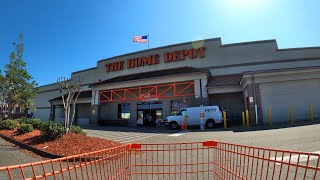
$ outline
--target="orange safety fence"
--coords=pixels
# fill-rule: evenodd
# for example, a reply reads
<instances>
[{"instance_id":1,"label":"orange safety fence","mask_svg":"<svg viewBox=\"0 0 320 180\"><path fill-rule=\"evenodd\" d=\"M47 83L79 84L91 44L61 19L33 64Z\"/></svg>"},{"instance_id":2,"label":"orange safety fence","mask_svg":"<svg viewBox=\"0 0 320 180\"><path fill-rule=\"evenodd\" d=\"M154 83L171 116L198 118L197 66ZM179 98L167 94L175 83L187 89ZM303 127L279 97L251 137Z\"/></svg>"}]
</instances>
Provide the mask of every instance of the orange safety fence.
<instances>
[{"instance_id":1,"label":"orange safety fence","mask_svg":"<svg viewBox=\"0 0 320 180\"><path fill-rule=\"evenodd\" d=\"M205 141L207 142L183 143L159 144L130 144L104 150L62 158L43 161L34 163L4 167L0 167L0 179L86 179L191 179L277 179L320 179L320 154L272 149L232 144L213 141Z\"/></svg>"}]
</instances>

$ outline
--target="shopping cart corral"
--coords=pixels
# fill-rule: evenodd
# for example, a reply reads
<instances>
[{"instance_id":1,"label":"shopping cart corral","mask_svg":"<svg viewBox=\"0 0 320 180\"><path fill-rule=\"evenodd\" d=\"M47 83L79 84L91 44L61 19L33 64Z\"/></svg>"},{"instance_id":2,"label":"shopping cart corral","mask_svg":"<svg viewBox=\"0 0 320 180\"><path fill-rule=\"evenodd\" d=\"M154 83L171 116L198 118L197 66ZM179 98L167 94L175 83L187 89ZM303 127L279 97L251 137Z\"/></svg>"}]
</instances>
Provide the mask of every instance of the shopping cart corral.
<instances>
[{"instance_id":1,"label":"shopping cart corral","mask_svg":"<svg viewBox=\"0 0 320 180\"><path fill-rule=\"evenodd\" d=\"M319 154L272 149L239 145L213 141L204 141L206 142L184 143L160 144L130 144L104 150L62 158L27 164L5 167L0 167L0 179L229 179L316 179L320 179Z\"/></svg>"}]
</instances>

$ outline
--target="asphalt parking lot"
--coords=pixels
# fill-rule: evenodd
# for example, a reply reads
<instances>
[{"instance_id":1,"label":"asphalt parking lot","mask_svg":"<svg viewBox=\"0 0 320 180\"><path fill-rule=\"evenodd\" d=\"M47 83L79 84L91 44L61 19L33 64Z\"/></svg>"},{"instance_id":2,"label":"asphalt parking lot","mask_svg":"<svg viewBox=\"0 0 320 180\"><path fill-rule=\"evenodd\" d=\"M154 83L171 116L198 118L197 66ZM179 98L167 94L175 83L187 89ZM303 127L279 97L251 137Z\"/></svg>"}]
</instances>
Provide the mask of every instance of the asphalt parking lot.
<instances>
[{"instance_id":1,"label":"asphalt parking lot","mask_svg":"<svg viewBox=\"0 0 320 180\"><path fill-rule=\"evenodd\" d=\"M20 164L29 163L43 160L45 159L30 153L27 153L27 150L23 150L15 145L8 142L1 138L0 139L0 167L2 166L6 166Z\"/></svg>"},{"instance_id":2,"label":"asphalt parking lot","mask_svg":"<svg viewBox=\"0 0 320 180\"><path fill-rule=\"evenodd\" d=\"M113 140L124 143L159 144L190 142L201 142L211 140L230 143L262 147L266 147L286 150L303 151L307 152L320 153L320 124L309 125L266 130L267 129L236 129L224 130L219 128L208 131L201 131L194 129L188 131L172 130L166 128L134 127L119 127L97 126L89 126L84 128L88 135ZM151 145L150 148L157 150L157 151L147 153L143 152L140 158L138 149L138 156L132 156L132 162L141 163L157 164L162 162L166 164L170 163L179 164L179 154L181 160L181 154L185 153L185 156L192 157L185 162L203 160L209 158L208 153L201 156L201 154L207 151L194 152L185 150L177 152L168 151L166 156L162 150L158 153L158 148L175 148L179 149L179 146L171 145L167 146L157 146ZM10 165L38 161L44 159L33 156L25 151L20 149L1 139L0 140L1 149L0 154L0 166ZM205 179L212 179L211 175L204 173L197 174L190 173L183 176L182 173L179 177L193 179L194 176L201 177ZM155 176L146 174L145 176L133 176L139 179L151 179ZM151 165L147 170L152 172L157 171L171 171L168 169L153 169ZM143 169L135 168L131 171L139 173ZM317 159L310 159L310 163L316 163ZM302 177L304 173L300 170L297 174ZM290 175L295 174L294 170L290 169ZM292 162L298 159L293 155ZM312 179L309 172L307 179ZM281 158L276 155L270 159L276 158ZM173 170L179 172L179 168ZM279 174L279 168L275 172ZM137 161L133 158L139 157ZM301 158L302 163L306 161ZM286 166L281 168L286 170ZM190 171L192 166L188 167ZM159 175L154 177L159 177Z\"/></svg>"},{"instance_id":3,"label":"asphalt parking lot","mask_svg":"<svg viewBox=\"0 0 320 180\"><path fill-rule=\"evenodd\" d=\"M200 142L210 140L246 145L281 149L288 150L315 152L320 151L320 124L314 124L312 125L308 125L275 129L260 130L250 129L252 130L230 129L232 130L215 129L208 131L201 132L197 129L193 129L189 131L174 130L157 128L118 127L99 126L95 127L85 127L85 131L91 136L109 139L125 143L151 143L196 142Z\"/></svg>"}]
</instances>

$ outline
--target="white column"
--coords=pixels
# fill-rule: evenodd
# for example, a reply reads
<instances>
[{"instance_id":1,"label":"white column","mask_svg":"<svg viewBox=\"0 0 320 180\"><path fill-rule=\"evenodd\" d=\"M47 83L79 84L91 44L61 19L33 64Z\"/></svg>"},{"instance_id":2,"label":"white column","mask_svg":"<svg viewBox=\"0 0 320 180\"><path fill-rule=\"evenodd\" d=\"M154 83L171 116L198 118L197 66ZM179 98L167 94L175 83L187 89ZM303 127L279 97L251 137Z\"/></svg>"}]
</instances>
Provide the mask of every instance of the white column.
<instances>
[{"instance_id":1,"label":"white column","mask_svg":"<svg viewBox=\"0 0 320 180\"><path fill-rule=\"evenodd\" d=\"M99 104L99 91L97 90L92 90L92 94L91 103L93 105Z\"/></svg>"},{"instance_id":2,"label":"white column","mask_svg":"<svg viewBox=\"0 0 320 180\"><path fill-rule=\"evenodd\" d=\"M202 94L202 98L207 98L208 97L207 86L206 88L207 83L207 79L205 78L206 79L201 79L201 86Z\"/></svg>"},{"instance_id":3,"label":"white column","mask_svg":"<svg viewBox=\"0 0 320 180\"><path fill-rule=\"evenodd\" d=\"M201 94L200 81L199 79L195 80L194 81L194 85L195 93L195 97L197 97L201 98Z\"/></svg>"}]
</instances>

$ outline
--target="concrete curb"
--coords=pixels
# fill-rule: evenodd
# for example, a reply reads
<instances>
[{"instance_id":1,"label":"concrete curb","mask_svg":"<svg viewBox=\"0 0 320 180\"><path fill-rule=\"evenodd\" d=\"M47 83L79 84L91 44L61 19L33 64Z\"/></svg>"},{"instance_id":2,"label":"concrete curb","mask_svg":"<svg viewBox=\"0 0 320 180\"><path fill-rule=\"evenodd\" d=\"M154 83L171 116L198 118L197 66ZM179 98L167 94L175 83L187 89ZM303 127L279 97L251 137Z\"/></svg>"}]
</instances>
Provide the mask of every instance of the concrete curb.
<instances>
[{"instance_id":1,"label":"concrete curb","mask_svg":"<svg viewBox=\"0 0 320 180\"><path fill-rule=\"evenodd\" d=\"M22 143L13 139L2 134L0 134L0 138L1 137L6 140L20 147L21 148L26 149L30 151L35 153L36 154L41 156L42 157L53 159L58 158L65 157L63 156L53 154L40 150L28 145Z\"/></svg>"}]
</instances>

